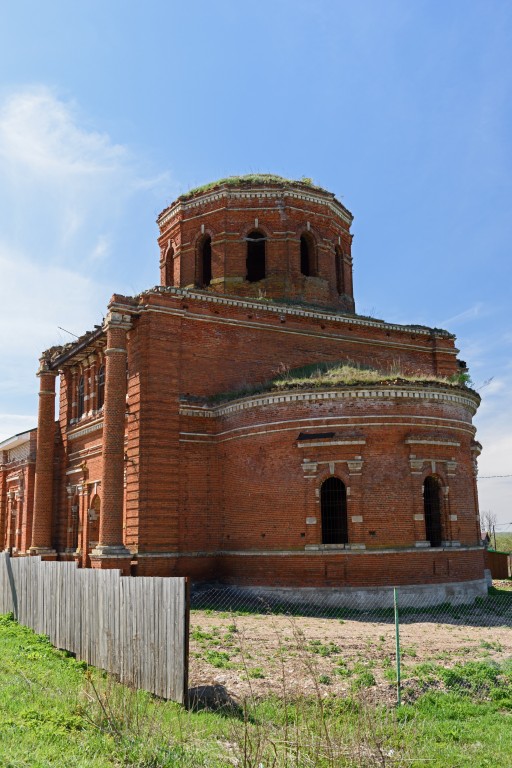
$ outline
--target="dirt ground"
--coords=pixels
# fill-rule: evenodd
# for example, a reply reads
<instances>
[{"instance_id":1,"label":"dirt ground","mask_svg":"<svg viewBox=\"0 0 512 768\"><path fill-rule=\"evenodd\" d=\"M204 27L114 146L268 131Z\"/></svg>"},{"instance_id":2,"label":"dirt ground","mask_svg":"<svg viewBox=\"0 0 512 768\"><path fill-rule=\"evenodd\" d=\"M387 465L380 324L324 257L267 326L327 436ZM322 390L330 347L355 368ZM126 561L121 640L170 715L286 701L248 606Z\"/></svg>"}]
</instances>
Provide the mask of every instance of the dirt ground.
<instances>
[{"instance_id":1,"label":"dirt ground","mask_svg":"<svg viewBox=\"0 0 512 768\"><path fill-rule=\"evenodd\" d=\"M396 694L396 651L395 628L393 621L365 621L363 617L347 619L255 614L239 615L223 612L192 610L191 617L189 688L214 687L223 689L232 700L239 701L248 696L293 696L297 694L344 695L361 688L371 691L381 700L392 700ZM476 610L474 615L458 615L457 611L405 616L400 625L401 671L405 691L417 689L418 666L428 662L446 667L470 661L503 661L512 658L512 630L511 611L509 605L505 612Z\"/></svg>"}]
</instances>

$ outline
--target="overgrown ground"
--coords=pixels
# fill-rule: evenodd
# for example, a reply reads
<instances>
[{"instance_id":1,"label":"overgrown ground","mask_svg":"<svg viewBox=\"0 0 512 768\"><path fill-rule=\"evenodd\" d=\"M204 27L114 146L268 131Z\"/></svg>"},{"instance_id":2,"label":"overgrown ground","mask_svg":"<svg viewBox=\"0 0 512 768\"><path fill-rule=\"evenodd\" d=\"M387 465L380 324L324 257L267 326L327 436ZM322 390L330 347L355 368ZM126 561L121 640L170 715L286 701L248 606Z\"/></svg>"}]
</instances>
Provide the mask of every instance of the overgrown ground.
<instances>
[{"instance_id":1,"label":"overgrown ground","mask_svg":"<svg viewBox=\"0 0 512 768\"><path fill-rule=\"evenodd\" d=\"M7 617L0 617L0 766L12 767L130 766L134 768L197 767L289 768L400 767L512 766L512 668L511 627L494 613L495 627L482 625L482 610L471 623L455 610L449 623L408 619L401 626L403 661L405 665L404 705L394 707L394 630L389 620L369 622L357 619L243 615L213 611L192 611L191 683L195 707L190 712L141 692L134 692L50 646L48 642Z\"/></svg>"},{"instance_id":2,"label":"overgrown ground","mask_svg":"<svg viewBox=\"0 0 512 768\"><path fill-rule=\"evenodd\" d=\"M193 611L191 615L190 682L191 686L222 685L237 702L250 695L262 698L271 695L283 696L283 692L294 697L320 694L324 699L333 696L349 696L361 689L370 689L373 700L392 705L396 700L396 664L395 629L394 622L369 620L364 616L346 619L253 614L233 614L210 611ZM509 621L497 626L496 615L477 608L472 616L455 609L435 616L419 614L407 616L400 626L401 668L404 701L414 701L425 687L444 688L445 669L471 664L507 665L512 659L512 628Z\"/></svg>"},{"instance_id":3,"label":"overgrown ground","mask_svg":"<svg viewBox=\"0 0 512 768\"><path fill-rule=\"evenodd\" d=\"M508 532L507 533L503 532L504 533L496 533L496 547L498 551L508 552L512 552L512 533Z\"/></svg>"}]
</instances>

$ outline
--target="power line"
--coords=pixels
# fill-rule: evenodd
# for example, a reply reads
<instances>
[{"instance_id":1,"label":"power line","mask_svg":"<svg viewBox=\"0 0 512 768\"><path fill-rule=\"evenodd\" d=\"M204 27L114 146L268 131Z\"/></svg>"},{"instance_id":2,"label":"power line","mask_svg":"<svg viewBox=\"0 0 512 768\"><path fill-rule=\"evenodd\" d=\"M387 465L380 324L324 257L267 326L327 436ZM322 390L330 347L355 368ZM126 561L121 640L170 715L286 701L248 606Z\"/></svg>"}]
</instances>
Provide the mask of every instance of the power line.
<instances>
[{"instance_id":1,"label":"power line","mask_svg":"<svg viewBox=\"0 0 512 768\"><path fill-rule=\"evenodd\" d=\"M503 478L507 478L512 477L512 474L503 474L503 475L483 476L479 476L478 479L486 479Z\"/></svg>"}]
</instances>

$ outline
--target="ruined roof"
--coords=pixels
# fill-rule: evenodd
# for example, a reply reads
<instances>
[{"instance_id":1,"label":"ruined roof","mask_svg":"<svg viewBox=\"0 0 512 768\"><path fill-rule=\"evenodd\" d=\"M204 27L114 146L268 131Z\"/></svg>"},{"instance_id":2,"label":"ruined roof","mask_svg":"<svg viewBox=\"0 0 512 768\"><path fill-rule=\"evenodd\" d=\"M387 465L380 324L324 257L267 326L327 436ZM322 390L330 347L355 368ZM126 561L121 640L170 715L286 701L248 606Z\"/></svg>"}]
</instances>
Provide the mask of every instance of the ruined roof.
<instances>
[{"instance_id":1,"label":"ruined roof","mask_svg":"<svg viewBox=\"0 0 512 768\"><path fill-rule=\"evenodd\" d=\"M197 196L201 195L216 189L230 187L246 188L266 186L280 187L284 190L292 186L308 191L323 195L334 201L344 209L352 216L348 210L336 199L335 195L319 185L314 184L311 178L307 177L303 177L297 180L289 179L278 175L267 173L255 174L237 175L219 179L194 188L182 194L159 214L157 221L171 208L178 202L186 202Z\"/></svg>"}]
</instances>

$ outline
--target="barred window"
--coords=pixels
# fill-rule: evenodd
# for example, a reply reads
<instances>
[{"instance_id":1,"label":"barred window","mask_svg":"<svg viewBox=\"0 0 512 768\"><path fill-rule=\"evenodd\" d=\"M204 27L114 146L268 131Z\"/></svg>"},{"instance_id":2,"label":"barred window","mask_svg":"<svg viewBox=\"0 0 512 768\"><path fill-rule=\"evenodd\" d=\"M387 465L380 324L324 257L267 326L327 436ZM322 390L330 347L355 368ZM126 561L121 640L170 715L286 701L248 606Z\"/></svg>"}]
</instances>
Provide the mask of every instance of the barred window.
<instances>
[{"instance_id":1,"label":"barred window","mask_svg":"<svg viewBox=\"0 0 512 768\"><path fill-rule=\"evenodd\" d=\"M438 478L433 476L428 476L423 483L424 511L426 534L426 538L430 543L432 547L437 547L441 546L442 540L441 501L441 484Z\"/></svg>"},{"instance_id":2,"label":"barred window","mask_svg":"<svg viewBox=\"0 0 512 768\"><path fill-rule=\"evenodd\" d=\"M330 477L321 485L321 507L322 529L322 544L348 544L347 496L345 484L338 477Z\"/></svg>"}]
</instances>

